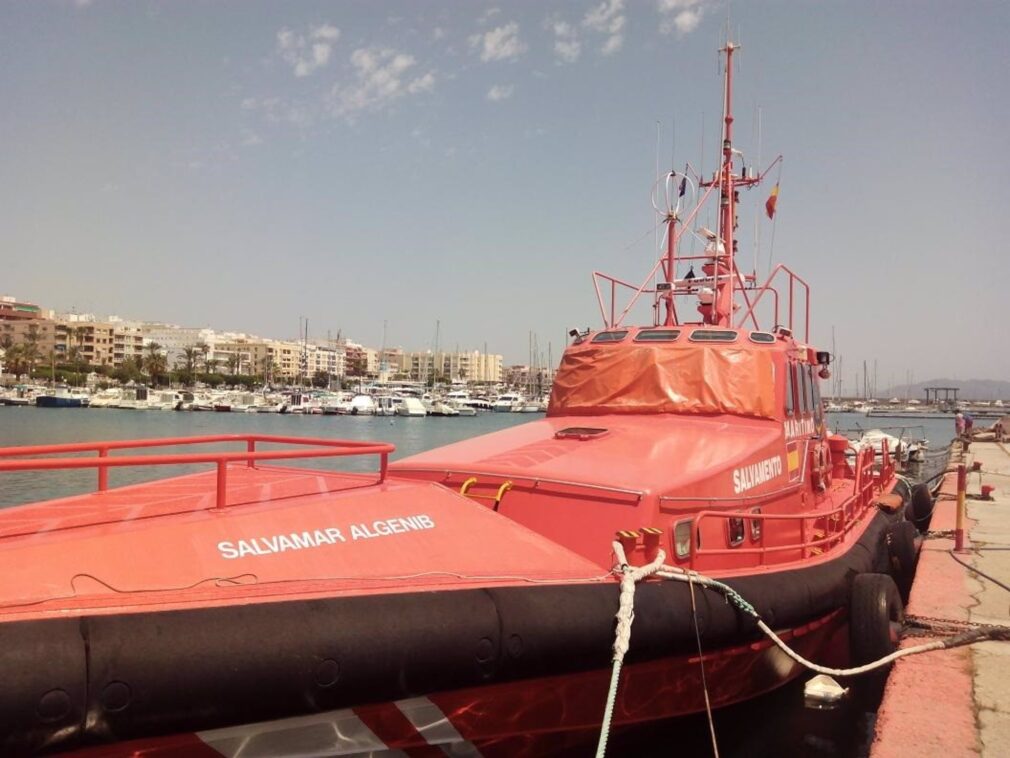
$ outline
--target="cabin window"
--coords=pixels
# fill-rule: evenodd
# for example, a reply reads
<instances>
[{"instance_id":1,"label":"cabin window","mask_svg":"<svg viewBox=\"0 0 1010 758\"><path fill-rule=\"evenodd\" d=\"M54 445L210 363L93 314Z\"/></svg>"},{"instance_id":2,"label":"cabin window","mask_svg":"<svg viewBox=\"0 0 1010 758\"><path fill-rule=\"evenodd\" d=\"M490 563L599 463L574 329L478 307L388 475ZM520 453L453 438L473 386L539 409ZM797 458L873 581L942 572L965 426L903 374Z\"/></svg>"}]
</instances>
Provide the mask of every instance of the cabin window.
<instances>
[{"instance_id":1,"label":"cabin window","mask_svg":"<svg viewBox=\"0 0 1010 758\"><path fill-rule=\"evenodd\" d=\"M683 520L676 523L674 530L674 548L676 557L680 559L686 558L691 553L691 536L692 520Z\"/></svg>"},{"instance_id":2,"label":"cabin window","mask_svg":"<svg viewBox=\"0 0 1010 758\"><path fill-rule=\"evenodd\" d=\"M751 540L757 542L761 540L762 523L762 518L752 518L750 521ZM760 516L761 512L761 507L756 507L752 509L751 513Z\"/></svg>"},{"instance_id":3,"label":"cabin window","mask_svg":"<svg viewBox=\"0 0 1010 758\"><path fill-rule=\"evenodd\" d=\"M811 381L813 405L816 419L819 425L821 423L823 414L823 405L819 387L819 379L815 373Z\"/></svg>"},{"instance_id":4,"label":"cabin window","mask_svg":"<svg viewBox=\"0 0 1010 758\"><path fill-rule=\"evenodd\" d=\"M737 332L730 330L698 329L691 333L689 339L696 342L732 342L736 340L737 336Z\"/></svg>"},{"instance_id":5,"label":"cabin window","mask_svg":"<svg viewBox=\"0 0 1010 758\"><path fill-rule=\"evenodd\" d=\"M679 336L681 332L677 329L649 329L639 331L633 339L637 342L671 342L676 340Z\"/></svg>"},{"instance_id":6,"label":"cabin window","mask_svg":"<svg viewBox=\"0 0 1010 758\"><path fill-rule=\"evenodd\" d=\"M795 374L794 365L788 363L786 372L785 403L786 416L793 416L795 411L794 400L794 392Z\"/></svg>"},{"instance_id":7,"label":"cabin window","mask_svg":"<svg viewBox=\"0 0 1010 758\"><path fill-rule=\"evenodd\" d=\"M799 398L799 406L801 415L805 415L809 413L810 409L809 404L808 381L808 375L806 370L807 366L797 366L798 374L798 384L797 386Z\"/></svg>"},{"instance_id":8,"label":"cabin window","mask_svg":"<svg viewBox=\"0 0 1010 758\"><path fill-rule=\"evenodd\" d=\"M619 330L617 331L609 331L601 332L594 336L591 342L595 343L618 342L622 340L627 336L628 332L627 330Z\"/></svg>"},{"instance_id":9,"label":"cabin window","mask_svg":"<svg viewBox=\"0 0 1010 758\"><path fill-rule=\"evenodd\" d=\"M737 546L743 543L745 536L745 528L744 519L739 517L732 517L727 520L729 543L732 546Z\"/></svg>"},{"instance_id":10,"label":"cabin window","mask_svg":"<svg viewBox=\"0 0 1010 758\"><path fill-rule=\"evenodd\" d=\"M756 343L773 343L777 340L773 334L765 332L750 332L750 340Z\"/></svg>"}]
</instances>

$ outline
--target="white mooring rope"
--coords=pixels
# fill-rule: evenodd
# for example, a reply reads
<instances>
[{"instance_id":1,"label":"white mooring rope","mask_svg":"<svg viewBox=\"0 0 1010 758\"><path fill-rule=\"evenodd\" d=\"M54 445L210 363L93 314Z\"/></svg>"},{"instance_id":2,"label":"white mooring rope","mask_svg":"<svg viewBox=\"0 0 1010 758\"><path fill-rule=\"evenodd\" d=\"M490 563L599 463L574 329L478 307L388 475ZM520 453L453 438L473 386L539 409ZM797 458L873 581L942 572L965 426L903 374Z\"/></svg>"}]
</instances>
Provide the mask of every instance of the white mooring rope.
<instances>
[{"instance_id":1,"label":"white mooring rope","mask_svg":"<svg viewBox=\"0 0 1010 758\"><path fill-rule=\"evenodd\" d=\"M935 650L948 649L990 639L1010 641L1010 628L1000 627L973 629L961 634L932 642L901 649L868 664L846 669L830 668L811 662L794 651L764 622L757 610L729 585L696 572L674 566L664 565L665 553L661 548L652 562L642 567L629 566L622 544L615 541L612 546L618 563L612 571L619 575L621 584L615 636L612 673L596 755L601 758L605 755L616 699L623 660L629 648L631 628L634 617L634 597L636 583L652 575L663 579L688 583L693 597L694 583L712 589L723 595L731 604L754 619L758 628L781 650L795 662L814 672L834 677L858 676L889 665L901 658ZM718 756L710 709L708 707L713 744ZM697 608L691 608L697 625Z\"/></svg>"},{"instance_id":2,"label":"white mooring rope","mask_svg":"<svg viewBox=\"0 0 1010 758\"><path fill-rule=\"evenodd\" d=\"M628 565L623 548L619 542L614 542L614 550L619 562L614 572L620 572L621 585L615 637L612 659L613 663L611 679L596 754L597 758L601 758L605 755L616 698L618 692L621 667L630 645L631 628L634 618L634 596L637 582L653 574L661 568L666 556L665 552L660 548L654 561L642 567L633 567Z\"/></svg>"}]
</instances>

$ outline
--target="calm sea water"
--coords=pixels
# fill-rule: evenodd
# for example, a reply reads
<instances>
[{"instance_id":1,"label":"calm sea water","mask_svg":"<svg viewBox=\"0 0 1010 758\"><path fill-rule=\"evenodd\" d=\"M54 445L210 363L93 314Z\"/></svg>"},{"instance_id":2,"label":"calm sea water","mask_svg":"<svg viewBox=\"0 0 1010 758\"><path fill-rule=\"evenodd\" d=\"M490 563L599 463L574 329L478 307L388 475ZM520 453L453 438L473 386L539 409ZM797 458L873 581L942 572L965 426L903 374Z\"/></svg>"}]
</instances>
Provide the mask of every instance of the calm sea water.
<instances>
[{"instance_id":1,"label":"calm sea water","mask_svg":"<svg viewBox=\"0 0 1010 758\"><path fill-rule=\"evenodd\" d=\"M151 411L104 409L54 409L0 406L0 446L11 446L239 433L255 433L324 438L390 442L397 447L392 460L541 418L534 414L481 413L473 417L425 418ZM97 476L94 470L0 473L0 507L93 491ZM828 414L833 429L855 433L862 429L885 428L892 434L927 438L939 447L953 436L952 422L944 419L913 420L878 418L869 419L860 414ZM110 484L116 486L198 470L202 468L176 466L111 469ZM378 465L375 457L347 459L317 459L289 464L308 467L373 471ZM179 451L179 447L140 451L136 454ZM199 450L226 449L222 446L202 446Z\"/></svg>"},{"instance_id":2,"label":"calm sea water","mask_svg":"<svg viewBox=\"0 0 1010 758\"><path fill-rule=\"evenodd\" d=\"M334 439L389 442L397 446L392 460L543 417L537 414L482 413L472 417L394 417L152 411L138 411L114 409L58 409L0 406L0 447L201 435L254 433ZM0 472L0 507L66 496L94 490L98 476L95 469L43 472ZM197 466L162 466L110 469L110 485L117 486L208 468ZM358 470L376 470L379 464L375 455L361 458L316 459L283 463L307 467ZM187 448L185 452L237 449L233 447L208 445ZM182 452L182 448L134 451L130 454L152 454L156 452Z\"/></svg>"}]
</instances>

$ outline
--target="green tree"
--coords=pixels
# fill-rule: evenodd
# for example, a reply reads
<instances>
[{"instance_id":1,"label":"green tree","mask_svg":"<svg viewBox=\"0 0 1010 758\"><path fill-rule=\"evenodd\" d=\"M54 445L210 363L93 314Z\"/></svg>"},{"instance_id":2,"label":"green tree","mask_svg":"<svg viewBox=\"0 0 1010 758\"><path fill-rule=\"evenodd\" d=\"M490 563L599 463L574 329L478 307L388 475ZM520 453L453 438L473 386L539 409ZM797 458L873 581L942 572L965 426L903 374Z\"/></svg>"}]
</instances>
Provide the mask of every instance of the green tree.
<instances>
[{"instance_id":1,"label":"green tree","mask_svg":"<svg viewBox=\"0 0 1010 758\"><path fill-rule=\"evenodd\" d=\"M178 370L179 381L189 387L193 382L198 364L202 360L203 354L199 345L192 345L184 348L180 357L177 361L176 366Z\"/></svg>"},{"instance_id":2,"label":"green tree","mask_svg":"<svg viewBox=\"0 0 1010 758\"><path fill-rule=\"evenodd\" d=\"M15 376L20 376L24 371L25 362L22 346L14 343L6 343L0 346L4 353L4 357L3 361L6 372Z\"/></svg>"},{"instance_id":3,"label":"green tree","mask_svg":"<svg viewBox=\"0 0 1010 758\"><path fill-rule=\"evenodd\" d=\"M146 347L146 354L143 360L143 365L146 372L149 376L153 386L158 386L159 380L167 374L168 368L167 357L161 352L162 346L155 342L151 342Z\"/></svg>"},{"instance_id":4,"label":"green tree","mask_svg":"<svg viewBox=\"0 0 1010 758\"><path fill-rule=\"evenodd\" d=\"M37 324L31 324L27 327L22 347L29 377L31 379L36 363L41 356L39 328Z\"/></svg>"},{"instance_id":5,"label":"green tree","mask_svg":"<svg viewBox=\"0 0 1010 758\"><path fill-rule=\"evenodd\" d=\"M76 376L75 383L79 384L82 383L81 376L83 369L86 364L82 349L79 346L75 345L69 348L66 355L67 364L72 368Z\"/></svg>"},{"instance_id":6,"label":"green tree","mask_svg":"<svg viewBox=\"0 0 1010 758\"><path fill-rule=\"evenodd\" d=\"M123 360L120 366L112 372L112 377L123 383L136 382L140 380L142 376L142 360L138 357L130 357Z\"/></svg>"}]
</instances>

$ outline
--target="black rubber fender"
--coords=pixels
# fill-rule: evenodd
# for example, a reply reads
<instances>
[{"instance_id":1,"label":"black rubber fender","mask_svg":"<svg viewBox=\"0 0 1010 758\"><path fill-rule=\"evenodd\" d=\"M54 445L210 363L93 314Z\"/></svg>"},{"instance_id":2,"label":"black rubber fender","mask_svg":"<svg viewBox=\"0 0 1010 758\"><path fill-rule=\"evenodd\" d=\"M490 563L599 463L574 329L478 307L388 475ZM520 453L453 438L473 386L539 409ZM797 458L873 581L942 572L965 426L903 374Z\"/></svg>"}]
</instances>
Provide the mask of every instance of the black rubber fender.
<instances>
[{"instance_id":1,"label":"black rubber fender","mask_svg":"<svg viewBox=\"0 0 1010 758\"><path fill-rule=\"evenodd\" d=\"M912 488L911 498L906 509L906 516L915 526L919 532L924 533L928 530L934 508L934 502L926 483L921 483Z\"/></svg>"},{"instance_id":2,"label":"black rubber fender","mask_svg":"<svg viewBox=\"0 0 1010 758\"><path fill-rule=\"evenodd\" d=\"M851 662L853 666L861 666L878 660L894 652L898 646L897 632L904 618L904 610L898 588L893 579L885 574L868 574L856 575L852 584L849 631ZM875 709L882 696L890 665L856 677L854 684L858 697L867 708Z\"/></svg>"},{"instance_id":3,"label":"black rubber fender","mask_svg":"<svg viewBox=\"0 0 1010 758\"><path fill-rule=\"evenodd\" d=\"M885 539L890 565L890 570L903 601L907 602L913 583L918 555L918 531L913 523L909 521L902 521L888 525L885 535Z\"/></svg>"}]
</instances>

